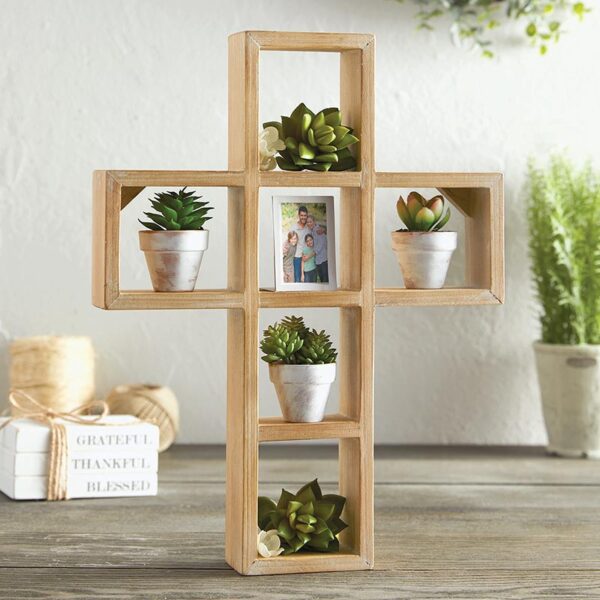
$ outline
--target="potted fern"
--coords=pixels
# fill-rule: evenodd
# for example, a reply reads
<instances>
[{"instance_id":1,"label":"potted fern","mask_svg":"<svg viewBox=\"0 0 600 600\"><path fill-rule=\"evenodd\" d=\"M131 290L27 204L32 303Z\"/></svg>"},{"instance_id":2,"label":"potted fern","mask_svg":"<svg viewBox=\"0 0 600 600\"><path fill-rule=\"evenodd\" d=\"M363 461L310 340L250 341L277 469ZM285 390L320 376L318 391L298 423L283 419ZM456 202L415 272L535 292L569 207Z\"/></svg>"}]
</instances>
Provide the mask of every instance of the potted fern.
<instances>
[{"instance_id":1,"label":"potted fern","mask_svg":"<svg viewBox=\"0 0 600 600\"><path fill-rule=\"evenodd\" d=\"M415 190L408 194L407 201L400 195L397 205L397 213L407 229L402 229L392 232L392 246L402 272L405 287L413 289L431 289L443 287L452 255L457 246L457 232L440 231L450 218L450 208L446 206L446 200L440 194L427 200Z\"/></svg>"},{"instance_id":2,"label":"potted fern","mask_svg":"<svg viewBox=\"0 0 600 600\"><path fill-rule=\"evenodd\" d=\"M184 188L178 191L159 192L150 201L152 208L157 212L144 212L149 221L138 221L148 230L139 232L140 249L144 252L154 291L161 292L194 291L204 251L208 248L209 232L202 227L211 217L206 215L212 208L192 191L188 191Z\"/></svg>"},{"instance_id":3,"label":"potted fern","mask_svg":"<svg viewBox=\"0 0 600 600\"><path fill-rule=\"evenodd\" d=\"M529 173L528 206L529 240L533 278L540 307L541 340L534 344L544 417L549 440L548 451L559 455L600 458L600 177L589 165L580 170L575 169L565 158L553 157L547 169L540 169L531 163Z\"/></svg>"},{"instance_id":4,"label":"potted fern","mask_svg":"<svg viewBox=\"0 0 600 600\"><path fill-rule=\"evenodd\" d=\"M284 419L289 422L319 422L323 420L331 385L335 379L337 352L333 346L329 335L324 331L309 330L302 317L288 316L281 321L270 326L264 331L261 343L262 359L269 364L270 379L274 385Z\"/></svg>"}]
</instances>

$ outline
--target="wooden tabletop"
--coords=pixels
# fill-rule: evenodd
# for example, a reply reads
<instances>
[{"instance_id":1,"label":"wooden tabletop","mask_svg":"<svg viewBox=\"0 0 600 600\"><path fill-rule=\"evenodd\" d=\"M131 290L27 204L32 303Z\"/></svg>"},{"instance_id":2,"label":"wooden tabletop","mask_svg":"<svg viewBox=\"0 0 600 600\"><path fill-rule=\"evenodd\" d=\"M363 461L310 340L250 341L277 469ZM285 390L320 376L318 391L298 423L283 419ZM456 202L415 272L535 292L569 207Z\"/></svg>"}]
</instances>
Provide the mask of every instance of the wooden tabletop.
<instances>
[{"instance_id":1,"label":"wooden tabletop","mask_svg":"<svg viewBox=\"0 0 600 600\"><path fill-rule=\"evenodd\" d=\"M593 461L550 458L539 448L477 448L383 447L376 450L376 571L243 578L228 568L224 561L224 494L225 465L223 448L179 446L161 456L159 493L157 497L39 502L12 502L0 494L0 599L107 599L181 600L202 599L353 599L368 600L438 598L600 598L600 464ZM260 492L276 497L282 485L293 490L317 474L324 490L335 490L337 474L336 447L267 445L261 453Z\"/></svg>"}]
</instances>

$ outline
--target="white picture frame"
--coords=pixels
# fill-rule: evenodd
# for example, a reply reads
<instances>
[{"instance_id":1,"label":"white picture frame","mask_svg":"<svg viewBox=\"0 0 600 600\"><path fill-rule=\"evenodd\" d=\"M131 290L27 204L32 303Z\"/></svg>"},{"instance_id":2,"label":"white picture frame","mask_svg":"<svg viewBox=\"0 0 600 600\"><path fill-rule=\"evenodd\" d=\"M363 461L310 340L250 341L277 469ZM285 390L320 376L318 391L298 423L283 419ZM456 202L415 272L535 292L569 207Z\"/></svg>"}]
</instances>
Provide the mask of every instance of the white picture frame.
<instances>
[{"instance_id":1,"label":"white picture frame","mask_svg":"<svg viewBox=\"0 0 600 600\"><path fill-rule=\"evenodd\" d=\"M298 196L272 196L273 208L275 272L275 291L320 291L337 289L336 268L335 223L334 196ZM309 256L300 262L301 280L297 282L298 272L298 258ZM290 256L292 252L292 245L295 249L290 273ZM290 205L294 205L293 220L290 220ZM301 209L306 208L306 215L303 228L301 225L304 218ZM305 270L306 263L312 266L314 260L315 269ZM312 236L313 244L311 248L307 235ZM298 239L294 246L294 232ZM310 281L303 281L307 276L310 275ZM314 249L311 257L310 248ZM309 226L312 218L313 226ZM292 234L291 240L287 235ZM322 260L326 255L326 261Z\"/></svg>"}]
</instances>

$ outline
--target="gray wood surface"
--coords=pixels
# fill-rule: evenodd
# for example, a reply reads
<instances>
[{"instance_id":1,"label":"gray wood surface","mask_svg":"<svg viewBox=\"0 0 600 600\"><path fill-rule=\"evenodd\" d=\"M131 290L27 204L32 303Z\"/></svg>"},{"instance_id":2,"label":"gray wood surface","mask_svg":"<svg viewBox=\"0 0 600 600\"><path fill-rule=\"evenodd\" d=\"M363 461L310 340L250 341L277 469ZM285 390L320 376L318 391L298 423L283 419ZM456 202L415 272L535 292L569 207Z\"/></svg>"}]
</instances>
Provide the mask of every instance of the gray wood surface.
<instances>
[{"instance_id":1,"label":"gray wood surface","mask_svg":"<svg viewBox=\"0 0 600 600\"><path fill-rule=\"evenodd\" d=\"M326 599L465 598L600 598L600 464L592 461L551 458L536 448L475 448L383 447L376 450L376 571L244 578L229 569L223 560L224 500L224 452L222 447L176 447L161 456L159 496L148 498L82 500L59 503L11 501L0 495L0 599L118 599L181 600L204 598ZM317 474L325 489L335 489L337 465L335 447L310 446L292 447L269 443L261 452L261 492L275 497L282 486L293 488Z\"/></svg>"}]
</instances>

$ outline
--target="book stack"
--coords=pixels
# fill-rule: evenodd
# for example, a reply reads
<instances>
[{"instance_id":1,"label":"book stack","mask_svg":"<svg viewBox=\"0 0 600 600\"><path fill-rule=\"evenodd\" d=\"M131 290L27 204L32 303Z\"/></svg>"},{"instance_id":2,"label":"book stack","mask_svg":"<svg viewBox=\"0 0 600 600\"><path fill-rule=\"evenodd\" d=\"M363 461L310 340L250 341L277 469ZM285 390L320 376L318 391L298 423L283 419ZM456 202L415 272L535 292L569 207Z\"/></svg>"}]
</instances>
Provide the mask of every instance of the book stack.
<instances>
[{"instance_id":1,"label":"book stack","mask_svg":"<svg viewBox=\"0 0 600 600\"><path fill-rule=\"evenodd\" d=\"M158 462L159 430L156 425L139 421L130 415L109 415L102 420L102 424L84 424L64 422L67 436L67 498L93 498L117 496L143 496L156 495ZM0 491L15 500L45 499L47 495L50 431L48 425L24 418L10 421L0 432ZM7 419L0 419L1 424Z\"/></svg>"}]
</instances>

